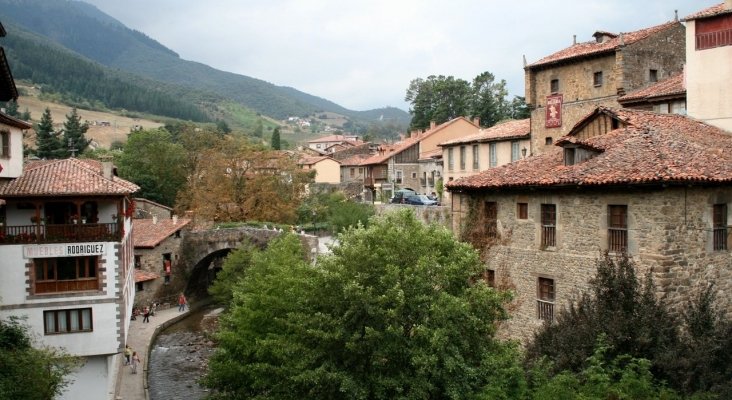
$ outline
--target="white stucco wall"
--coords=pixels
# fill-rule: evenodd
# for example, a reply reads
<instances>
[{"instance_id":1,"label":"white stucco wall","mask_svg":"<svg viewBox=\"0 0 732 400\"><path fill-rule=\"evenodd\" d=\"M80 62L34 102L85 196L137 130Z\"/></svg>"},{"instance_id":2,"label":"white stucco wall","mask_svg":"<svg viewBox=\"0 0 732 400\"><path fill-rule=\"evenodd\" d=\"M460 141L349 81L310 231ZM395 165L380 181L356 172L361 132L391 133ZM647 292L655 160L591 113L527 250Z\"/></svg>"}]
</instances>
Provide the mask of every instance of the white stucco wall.
<instances>
[{"instance_id":1,"label":"white stucco wall","mask_svg":"<svg viewBox=\"0 0 732 400\"><path fill-rule=\"evenodd\" d=\"M106 356L86 357L84 366L69 377L74 381L58 399L63 400L94 399L112 399L114 395L114 391L117 369L122 361L119 355L113 355L111 356Z\"/></svg>"},{"instance_id":2,"label":"white stucco wall","mask_svg":"<svg viewBox=\"0 0 732 400\"><path fill-rule=\"evenodd\" d=\"M2 165L2 171L0 171L0 178L14 178L18 177L22 174L23 158L23 153L22 132L20 129L8 126L9 125L0 124L0 130L6 130L10 132L10 158L0 157L0 165Z\"/></svg>"}]
</instances>

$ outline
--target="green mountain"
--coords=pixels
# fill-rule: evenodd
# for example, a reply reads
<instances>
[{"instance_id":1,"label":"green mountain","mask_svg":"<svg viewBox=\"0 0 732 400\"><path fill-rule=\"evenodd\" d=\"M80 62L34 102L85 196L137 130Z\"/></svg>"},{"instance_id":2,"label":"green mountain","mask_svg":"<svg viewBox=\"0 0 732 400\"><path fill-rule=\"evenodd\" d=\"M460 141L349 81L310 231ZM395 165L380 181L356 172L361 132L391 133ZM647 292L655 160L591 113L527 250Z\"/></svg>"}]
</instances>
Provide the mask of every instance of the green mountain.
<instances>
[{"instance_id":1,"label":"green mountain","mask_svg":"<svg viewBox=\"0 0 732 400\"><path fill-rule=\"evenodd\" d=\"M338 113L362 122L386 120L400 124L408 123L410 116L404 111L393 107L366 111L352 111L330 101L289 87L278 86L265 81L238 74L217 70L201 63L181 59L177 54L143 33L127 28L120 22L102 12L93 6L79 1L59 0L0 0L0 21L14 23L45 37L89 59L109 67L145 77L151 80L187 88L198 93L211 93L238 102L262 114L281 119L291 116L304 116L326 111Z\"/></svg>"}]
</instances>

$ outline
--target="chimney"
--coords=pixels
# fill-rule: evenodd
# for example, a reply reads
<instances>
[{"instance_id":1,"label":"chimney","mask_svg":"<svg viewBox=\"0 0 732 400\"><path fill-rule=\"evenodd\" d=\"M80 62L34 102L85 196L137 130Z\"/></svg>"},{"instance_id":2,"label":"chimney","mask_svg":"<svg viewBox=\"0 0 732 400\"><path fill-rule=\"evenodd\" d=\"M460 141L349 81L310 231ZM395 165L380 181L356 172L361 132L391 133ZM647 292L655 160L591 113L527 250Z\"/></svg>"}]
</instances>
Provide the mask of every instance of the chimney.
<instances>
[{"instance_id":1,"label":"chimney","mask_svg":"<svg viewBox=\"0 0 732 400\"><path fill-rule=\"evenodd\" d=\"M675 13L674 20L676 22L678 22L678 10L674 10L674 15Z\"/></svg>"},{"instance_id":2,"label":"chimney","mask_svg":"<svg viewBox=\"0 0 732 400\"><path fill-rule=\"evenodd\" d=\"M435 121L431 121L430 124L430 130L434 129L436 127L436 123Z\"/></svg>"},{"instance_id":3,"label":"chimney","mask_svg":"<svg viewBox=\"0 0 732 400\"><path fill-rule=\"evenodd\" d=\"M576 45L577 43L576 38L576 34L574 34L573 37L573 45Z\"/></svg>"},{"instance_id":4,"label":"chimney","mask_svg":"<svg viewBox=\"0 0 732 400\"><path fill-rule=\"evenodd\" d=\"M102 164L102 174L104 178L111 180L113 176L113 163L110 161L103 161Z\"/></svg>"},{"instance_id":5,"label":"chimney","mask_svg":"<svg viewBox=\"0 0 732 400\"><path fill-rule=\"evenodd\" d=\"M480 118L479 116L475 116L473 119L473 121L474 125L479 126L480 126Z\"/></svg>"},{"instance_id":6,"label":"chimney","mask_svg":"<svg viewBox=\"0 0 732 400\"><path fill-rule=\"evenodd\" d=\"M177 215L173 215L172 218L173 225L177 225L178 221L178 217Z\"/></svg>"}]
</instances>

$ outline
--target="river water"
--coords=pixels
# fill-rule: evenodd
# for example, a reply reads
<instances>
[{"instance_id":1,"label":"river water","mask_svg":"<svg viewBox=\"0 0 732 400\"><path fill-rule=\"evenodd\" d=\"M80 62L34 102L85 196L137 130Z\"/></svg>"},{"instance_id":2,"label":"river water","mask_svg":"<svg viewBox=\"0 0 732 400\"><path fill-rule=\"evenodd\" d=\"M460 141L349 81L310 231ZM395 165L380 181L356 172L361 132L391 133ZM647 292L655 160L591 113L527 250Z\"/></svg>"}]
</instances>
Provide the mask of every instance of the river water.
<instances>
[{"instance_id":1,"label":"river water","mask_svg":"<svg viewBox=\"0 0 732 400\"><path fill-rule=\"evenodd\" d=\"M199 385L198 380L206 374L208 359L213 352L213 344L205 337L201 322L205 315L219 312L210 308L204 308L192 312L190 316L169 327L158 335L151 348L148 376L150 399L155 400L181 399L192 400L199 400L204 398L209 394L208 390Z\"/></svg>"}]
</instances>

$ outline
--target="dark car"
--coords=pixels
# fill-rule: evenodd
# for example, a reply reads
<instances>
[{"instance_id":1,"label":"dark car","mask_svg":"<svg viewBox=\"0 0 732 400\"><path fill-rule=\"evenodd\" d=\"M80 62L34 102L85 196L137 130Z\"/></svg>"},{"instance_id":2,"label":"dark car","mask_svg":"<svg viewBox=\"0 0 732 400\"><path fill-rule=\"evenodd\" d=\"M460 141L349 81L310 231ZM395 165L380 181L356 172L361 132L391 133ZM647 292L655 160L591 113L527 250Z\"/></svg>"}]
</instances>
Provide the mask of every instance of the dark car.
<instances>
[{"instance_id":1,"label":"dark car","mask_svg":"<svg viewBox=\"0 0 732 400\"><path fill-rule=\"evenodd\" d=\"M410 196L417 195L416 191L413 190L408 188L404 188L404 189L397 190L394 194L394 196L390 199L390 203L402 204L406 203L406 198Z\"/></svg>"},{"instance_id":2,"label":"dark car","mask_svg":"<svg viewBox=\"0 0 732 400\"><path fill-rule=\"evenodd\" d=\"M439 203L435 200L430 199L427 195L411 195L413 196L409 196L405 199L407 204L418 205L436 205Z\"/></svg>"}]
</instances>

